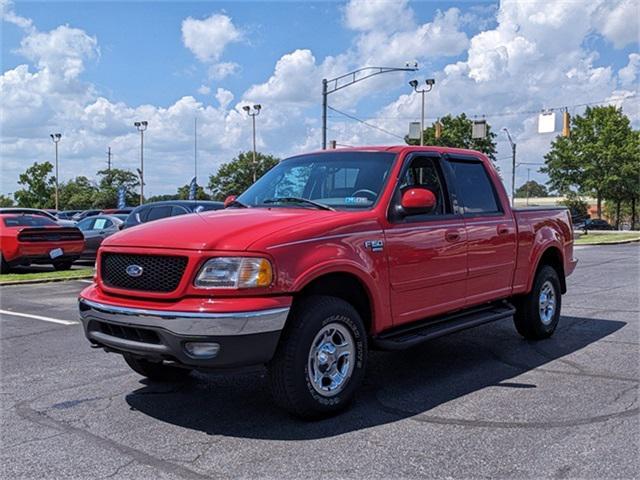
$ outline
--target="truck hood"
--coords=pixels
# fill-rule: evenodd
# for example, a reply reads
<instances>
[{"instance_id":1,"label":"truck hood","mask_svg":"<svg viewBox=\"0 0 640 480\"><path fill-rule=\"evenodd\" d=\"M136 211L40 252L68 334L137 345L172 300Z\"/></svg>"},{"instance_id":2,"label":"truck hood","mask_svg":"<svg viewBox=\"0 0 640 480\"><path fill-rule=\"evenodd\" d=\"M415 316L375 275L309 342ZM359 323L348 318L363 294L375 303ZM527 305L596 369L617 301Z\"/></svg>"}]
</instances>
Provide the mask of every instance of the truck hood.
<instances>
[{"instance_id":1,"label":"truck hood","mask_svg":"<svg viewBox=\"0 0 640 480\"><path fill-rule=\"evenodd\" d=\"M243 251L256 241L285 229L294 229L300 225L324 221L339 214L339 212L294 208L252 208L246 209L232 208L223 210L184 215L151 222L126 229L109 237L103 242L102 246L133 247L149 247L175 249Z\"/></svg>"}]
</instances>

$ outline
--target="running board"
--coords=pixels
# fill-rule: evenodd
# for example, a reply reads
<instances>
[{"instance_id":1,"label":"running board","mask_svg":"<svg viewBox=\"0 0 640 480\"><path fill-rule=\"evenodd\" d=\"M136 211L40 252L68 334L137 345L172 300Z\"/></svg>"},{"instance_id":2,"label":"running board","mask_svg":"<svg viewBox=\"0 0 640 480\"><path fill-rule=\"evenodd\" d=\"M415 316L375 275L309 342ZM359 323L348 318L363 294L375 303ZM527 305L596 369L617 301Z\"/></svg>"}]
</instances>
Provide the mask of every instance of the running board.
<instances>
[{"instance_id":1,"label":"running board","mask_svg":"<svg viewBox=\"0 0 640 480\"><path fill-rule=\"evenodd\" d=\"M515 312L515 308L506 300L492 304L473 308L437 318L432 318L428 320L406 326L399 327L383 333L372 339L373 345L378 348L386 350L399 350L411 347L428 340L512 316Z\"/></svg>"}]
</instances>

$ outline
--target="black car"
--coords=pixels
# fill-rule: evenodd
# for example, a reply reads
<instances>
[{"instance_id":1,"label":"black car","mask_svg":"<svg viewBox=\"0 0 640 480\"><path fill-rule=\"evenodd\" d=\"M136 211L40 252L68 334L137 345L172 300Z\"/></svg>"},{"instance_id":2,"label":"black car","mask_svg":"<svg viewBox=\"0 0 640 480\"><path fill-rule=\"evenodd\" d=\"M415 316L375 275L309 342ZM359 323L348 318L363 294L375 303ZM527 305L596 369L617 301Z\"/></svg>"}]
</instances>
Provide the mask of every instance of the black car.
<instances>
[{"instance_id":1,"label":"black car","mask_svg":"<svg viewBox=\"0 0 640 480\"><path fill-rule=\"evenodd\" d=\"M85 238L85 246L80 259L95 259L99 247L104 239L120 230L124 223L124 219L114 215L98 215L88 217L77 223L76 227L82 231Z\"/></svg>"},{"instance_id":2,"label":"black car","mask_svg":"<svg viewBox=\"0 0 640 480\"><path fill-rule=\"evenodd\" d=\"M611 225L606 221L601 219L588 219L583 222L574 225L574 230L581 230L586 232L589 230L613 230L616 228Z\"/></svg>"},{"instance_id":3,"label":"black car","mask_svg":"<svg viewBox=\"0 0 640 480\"><path fill-rule=\"evenodd\" d=\"M170 201L162 201L145 204L135 208L129 215L125 221L124 228L128 228L143 223L168 217L176 216L191 213L197 213L205 211L224 209L223 202L188 200L172 200Z\"/></svg>"},{"instance_id":4,"label":"black car","mask_svg":"<svg viewBox=\"0 0 640 480\"><path fill-rule=\"evenodd\" d=\"M66 211L61 211L57 212L56 217L63 220L71 220L73 216L77 214L82 212L82 210L64 210Z\"/></svg>"}]
</instances>

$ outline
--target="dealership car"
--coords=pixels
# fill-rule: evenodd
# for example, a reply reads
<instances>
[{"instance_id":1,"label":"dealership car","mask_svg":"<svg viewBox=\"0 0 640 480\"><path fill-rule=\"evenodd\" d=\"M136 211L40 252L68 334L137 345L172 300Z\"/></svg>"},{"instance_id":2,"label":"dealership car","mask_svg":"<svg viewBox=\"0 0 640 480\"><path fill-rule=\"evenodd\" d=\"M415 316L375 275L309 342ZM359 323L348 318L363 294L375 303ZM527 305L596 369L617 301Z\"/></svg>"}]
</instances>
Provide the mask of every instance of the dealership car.
<instances>
[{"instance_id":1,"label":"dealership car","mask_svg":"<svg viewBox=\"0 0 640 480\"><path fill-rule=\"evenodd\" d=\"M0 208L0 214L8 213L21 214L27 214L34 215L43 216L49 219L57 224L61 226L74 227L76 222L69 220L60 218L48 211L43 209L26 208L16 207L6 207L4 208Z\"/></svg>"},{"instance_id":2,"label":"dealership car","mask_svg":"<svg viewBox=\"0 0 640 480\"><path fill-rule=\"evenodd\" d=\"M610 224L605 220L601 219L586 219L585 221L574 225L574 230L581 230L585 232L585 233L589 230L615 230L615 227Z\"/></svg>"},{"instance_id":3,"label":"dealership car","mask_svg":"<svg viewBox=\"0 0 640 480\"><path fill-rule=\"evenodd\" d=\"M77 223L76 227L82 231L85 239L85 246L81 256L82 259L95 259L99 247L104 239L113 234L118 232L122 227L124 223L124 219L114 215L99 215L86 218Z\"/></svg>"},{"instance_id":4,"label":"dealership car","mask_svg":"<svg viewBox=\"0 0 640 480\"><path fill-rule=\"evenodd\" d=\"M330 415L346 407L364 378L368 347L398 351L443 335L512 316L517 330L527 340L550 338L558 325L567 276L576 268L569 211L564 208L513 209L494 164L480 152L452 148L397 146L322 151L285 159L222 210L173 218L122 231L104 240L98 255L95 282L80 293L79 308L86 336L93 345L121 354L134 371L152 380L167 381L185 377L189 371L267 365L272 394L277 403L301 418Z\"/></svg>"},{"instance_id":5,"label":"dealership car","mask_svg":"<svg viewBox=\"0 0 640 480\"><path fill-rule=\"evenodd\" d=\"M159 219L187 214L213 210L219 210L225 207L222 202L210 201L186 200L169 200L149 203L136 207L129 215L125 223L124 228L128 228L137 225Z\"/></svg>"},{"instance_id":6,"label":"dealership car","mask_svg":"<svg viewBox=\"0 0 640 480\"><path fill-rule=\"evenodd\" d=\"M12 266L27 266L31 264L52 264L56 270L66 270L71 268L73 262L79 258L84 246L84 238L82 232L74 227L63 227L45 216L41 215L14 213L0 213L0 268L2 273L7 273Z\"/></svg>"}]
</instances>

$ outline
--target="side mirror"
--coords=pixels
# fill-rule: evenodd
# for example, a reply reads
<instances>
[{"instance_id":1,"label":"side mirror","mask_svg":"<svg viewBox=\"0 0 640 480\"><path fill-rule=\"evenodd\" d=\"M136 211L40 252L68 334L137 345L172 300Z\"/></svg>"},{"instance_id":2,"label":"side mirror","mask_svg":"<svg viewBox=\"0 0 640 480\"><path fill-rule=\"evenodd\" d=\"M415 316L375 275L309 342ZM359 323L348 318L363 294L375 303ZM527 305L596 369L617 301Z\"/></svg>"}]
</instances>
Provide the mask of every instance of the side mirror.
<instances>
[{"instance_id":1,"label":"side mirror","mask_svg":"<svg viewBox=\"0 0 640 480\"><path fill-rule=\"evenodd\" d=\"M401 196L401 206L406 214L429 213L435 206L437 202L436 198L433 192L426 188L418 187L414 187L405 190Z\"/></svg>"},{"instance_id":2,"label":"side mirror","mask_svg":"<svg viewBox=\"0 0 640 480\"><path fill-rule=\"evenodd\" d=\"M237 196L235 195L230 195L228 196L227 196L224 202L224 208L228 207L228 206L236 200Z\"/></svg>"}]
</instances>

